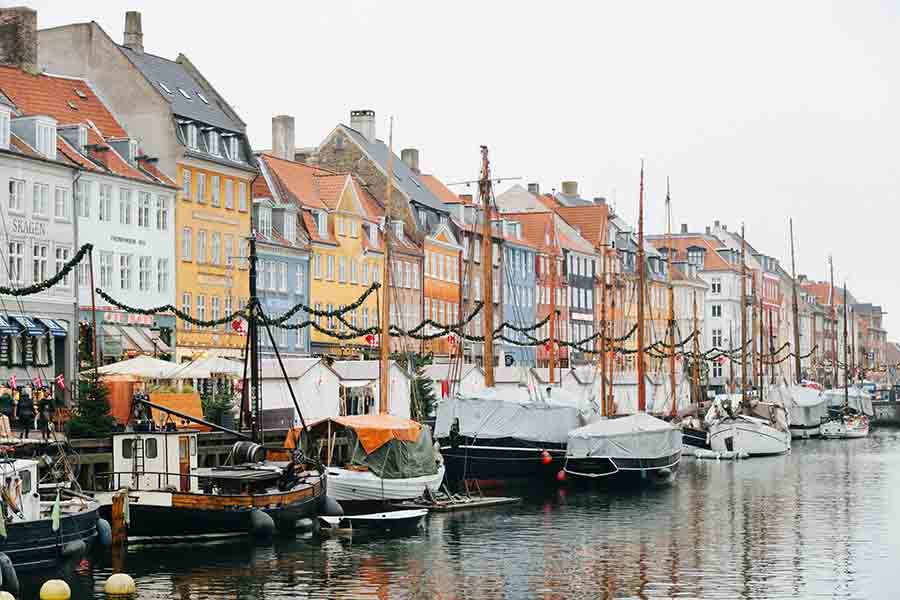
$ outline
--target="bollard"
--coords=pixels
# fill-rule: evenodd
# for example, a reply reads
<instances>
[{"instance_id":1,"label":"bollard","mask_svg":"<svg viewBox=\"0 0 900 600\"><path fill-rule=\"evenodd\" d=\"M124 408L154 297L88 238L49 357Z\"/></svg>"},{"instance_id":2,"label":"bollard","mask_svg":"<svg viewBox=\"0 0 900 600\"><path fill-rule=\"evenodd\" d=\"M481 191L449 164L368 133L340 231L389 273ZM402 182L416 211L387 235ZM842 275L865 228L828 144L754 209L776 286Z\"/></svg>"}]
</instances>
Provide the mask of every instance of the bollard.
<instances>
[{"instance_id":1,"label":"bollard","mask_svg":"<svg viewBox=\"0 0 900 600\"><path fill-rule=\"evenodd\" d=\"M39 594L40 600L70 600L71 596L71 591L69 585L63 580L53 579L55 580L48 580L41 586Z\"/></svg>"},{"instance_id":2,"label":"bollard","mask_svg":"<svg viewBox=\"0 0 900 600\"><path fill-rule=\"evenodd\" d=\"M0 600L15 600L15 598L10 592L6 591L0 591Z\"/></svg>"},{"instance_id":3,"label":"bollard","mask_svg":"<svg viewBox=\"0 0 900 600\"><path fill-rule=\"evenodd\" d=\"M109 596L126 596L135 594L136 590L136 585L132 577L123 573L117 573L110 576L106 581L104 585L104 592Z\"/></svg>"},{"instance_id":4,"label":"bollard","mask_svg":"<svg viewBox=\"0 0 900 600\"><path fill-rule=\"evenodd\" d=\"M127 526L125 523L125 506L127 489L114 495L112 506L112 521L111 525L112 531L112 542L113 546L124 546L127 542Z\"/></svg>"}]
</instances>

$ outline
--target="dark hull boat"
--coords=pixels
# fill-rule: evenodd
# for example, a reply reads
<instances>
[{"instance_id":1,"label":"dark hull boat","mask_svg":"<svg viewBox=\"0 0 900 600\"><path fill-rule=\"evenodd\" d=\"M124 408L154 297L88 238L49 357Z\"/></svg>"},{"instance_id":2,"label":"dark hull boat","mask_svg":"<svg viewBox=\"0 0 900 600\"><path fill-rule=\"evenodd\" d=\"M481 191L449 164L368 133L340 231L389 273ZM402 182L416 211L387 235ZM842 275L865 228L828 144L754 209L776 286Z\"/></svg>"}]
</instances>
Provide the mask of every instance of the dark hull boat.
<instances>
[{"instance_id":1,"label":"dark hull boat","mask_svg":"<svg viewBox=\"0 0 900 600\"><path fill-rule=\"evenodd\" d=\"M438 440L445 463L447 480L453 482L470 479L489 480L530 479L541 480L554 478L565 463L565 444L546 442L532 442L510 438L483 440L471 437L447 437Z\"/></svg>"},{"instance_id":2,"label":"dark hull boat","mask_svg":"<svg viewBox=\"0 0 900 600\"><path fill-rule=\"evenodd\" d=\"M681 450L670 455L651 459L633 459L605 457L601 458L592 458L570 459L566 462L565 467L567 475L574 475L578 480L591 479L601 483L631 484L652 483L669 484L677 473L681 457Z\"/></svg>"},{"instance_id":3,"label":"dark hull boat","mask_svg":"<svg viewBox=\"0 0 900 600\"><path fill-rule=\"evenodd\" d=\"M682 433L682 440L685 450L692 449L710 450L709 438L707 430L695 428L686 425L682 425L681 429Z\"/></svg>"},{"instance_id":4,"label":"dark hull boat","mask_svg":"<svg viewBox=\"0 0 900 600\"><path fill-rule=\"evenodd\" d=\"M93 546L98 535L97 525L98 515L98 507L94 504L77 513L60 517L59 531L52 531L52 519L48 517L37 520L17 523L7 524L7 539L0 539L0 551L8 556L17 572L48 568L65 560L84 554Z\"/></svg>"}]
</instances>

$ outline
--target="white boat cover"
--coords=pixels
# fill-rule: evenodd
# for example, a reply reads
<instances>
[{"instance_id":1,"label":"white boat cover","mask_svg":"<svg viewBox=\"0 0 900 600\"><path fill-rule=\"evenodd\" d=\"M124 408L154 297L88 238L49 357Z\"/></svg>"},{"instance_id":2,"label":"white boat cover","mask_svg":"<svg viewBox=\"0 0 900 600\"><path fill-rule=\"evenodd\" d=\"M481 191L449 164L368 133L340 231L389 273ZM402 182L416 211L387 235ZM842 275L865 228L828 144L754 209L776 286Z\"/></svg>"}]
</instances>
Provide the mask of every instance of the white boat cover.
<instances>
[{"instance_id":1,"label":"white boat cover","mask_svg":"<svg viewBox=\"0 0 900 600\"><path fill-rule=\"evenodd\" d=\"M514 390L482 389L476 394L445 399L438 404L435 432L436 439L448 437L453 422L458 419L460 436L482 439L512 438L526 441L565 444L570 431L584 424L581 413L576 403L565 397L563 390L554 389L552 393L552 403L531 400L528 390L523 388L524 393Z\"/></svg>"},{"instance_id":2,"label":"white boat cover","mask_svg":"<svg viewBox=\"0 0 900 600\"><path fill-rule=\"evenodd\" d=\"M599 420L570 432L568 440L567 456L571 458L598 457L623 458L640 458L649 459L670 456L681 451L682 445L682 431L667 422L645 413L638 413L624 417Z\"/></svg>"},{"instance_id":3,"label":"white boat cover","mask_svg":"<svg viewBox=\"0 0 900 600\"><path fill-rule=\"evenodd\" d=\"M820 389L806 385L794 385L789 388L789 398L786 405L789 409L790 417L790 423L803 426L818 426L823 418L827 416L826 398Z\"/></svg>"},{"instance_id":4,"label":"white boat cover","mask_svg":"<svg viewBox=\"0 0 900 600\"><path fill-rule=\"evenodd\" d=\"M857 386L850 386L848 389L848 403L849 407L869 416L874 416L874 411L871 396L867 391ZM829 389L824 392L829 407L834 408L839 408L843 406L844 398L844 392L843 388Z\"/></svg>"}]
</instances>

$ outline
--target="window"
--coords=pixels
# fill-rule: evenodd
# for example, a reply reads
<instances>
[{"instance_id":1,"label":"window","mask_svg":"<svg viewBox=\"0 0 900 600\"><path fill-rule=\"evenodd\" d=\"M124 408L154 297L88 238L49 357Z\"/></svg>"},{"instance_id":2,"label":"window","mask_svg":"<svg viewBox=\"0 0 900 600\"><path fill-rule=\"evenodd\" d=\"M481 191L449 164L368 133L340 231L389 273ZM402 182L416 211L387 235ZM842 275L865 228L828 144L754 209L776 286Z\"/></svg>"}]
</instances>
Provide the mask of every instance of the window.
<instances>
[{"instance_id":1,"label":"window","mask_svg":"<svg viewBox=\"0 0 900 600\"><path fill-rule=\"evenodd\" d=\"M210 180L211 192L211 206L216 207L220 207L220 177L216 175L212 175Z\"/></svg>"},{"instance_id":2,"label":"window","mask_svg":"<svg viewBox=\"0 0 900 600\"><path fill-rule=\"evenodd\" d=\"M326 269L326 279L333 281L334 279L334 256L327 256Z\"/></svg>"},{"instance_id":3,"label":"window","mask_svg":"<svg viewBox=\"0 0 900 600\"><path fill-rule=\"evenodd\" d=\"M151 257L147 256L141 256L139 259L139 275L138 290L144 292L149 292L151 289L151 266L152 264Z\"/></svg>"},{"instance_id":4,"label":"window","mask_svg":"<svg viewBox=\"0 0 900 600\"><path fill-rule=\"evenodd\" d=\"M207 261L207 231L202 229L198 231L197 250L197 264L205 264Z\"/></svg>"},{"instance_id":5,"label":"window","mask_svg":"<svg viewBox=\"0 0 900 600\"><path fill-rule=\"evenodd\" d=\"M217 296L212 296L210 299L211 316L211 320L218 320L220 317L220 298Z\"/></svg>"},{"instance_id":6,"label":"window","mask_svg":"<svg viewBox=\"0 0 900 600\"><path fill-rule=\"evenodd\" d=\"M126 225L130 225L132 221L132 206L131 191L123 187L120 191L119 211L120 213L120 224Z\"/></svg>"},{"instance_id":7,"label":"window","mask_svg":"<svg viewBox=\"0 0 900 600\"><path fill-rule=\"evenodd\" d=\"M324 211L320 211L316 213L317 228L319 235L326 238L328 234L327 229L327 215Z\"/></svg>"},{"instance_id":8,"label":"window","mask_svg":"<svg viewBox=\"0 0 900 600\"><path fill-rule=\"evenodd\" d=\"M0 146L4 149L9 149L10 143L10 115L9 108L5 110L0 110Z\"/></svg>"},{"instance_id":9,"label":"window","mask_svg":"<svg viewBox=\"0 0 900 600\"><path fill-rule=\"evenodd\" d=\"M717 295L721 293L722 287L721 278L716 277L712 279L711 284L711 294Z\"/></svg>"},{"instance_id":10,"label":"window","mask_svg":"<svg viewBox=\"0 0 900 600\"><path fill-rule=\"evenodd\" d=\"M361 283L364 285L368 285L368 261L362 261L360 266L361 270Z\"/></svg>"},{"instance_id":11,"label":"window","mask_svg":"<svg viewBox=\"0 0 900 600\"><path fill-rule=\"evenodd\" d=\"M381 272L377 263L373 263L371 268L372 278L372 283L380 283L382 278Z\"/></svg>"},{"instance_id":12,"label":"window","mask_svg":"<svg viewBox=\"0 0 900 600\"><path fill-rule=\"evenodd\" d=\"M121 447L122 455L123 459L131 459L133 455L133 444L134 440L131 438L123 438Z\"/></svg>"},{"instance_id":13,"label":"window","mask_svg":"<svg viewBox=\"0 0 900 600\"><path fill-rule=\"evenodd\" d=\"M368 226L369 228L369 239L373 246L377 248L379 246L379 242L377 226L371 222Z\"/></svg>"},{"instance_id":14,"label":"window","mask_svg":"<svg viewBox=\"0 0 900 600\"><path fill-rule=\"evenodd\" d=\"M271 209L266 206L258 206L259 228L259 233L266 238L272 238L272 216Z\"/></svg>"},{"instance_id":15,"label":"window","mask_svg":"<svg viewBox=\"0 0 900 600\"><path fill-rule=\"evenodd\" d=\"M144 457L149 459L153 459L157 458L158 454L157 438L146 438L145 442Z\"/></svg>"},{"instance_id":16,"label":"window","mask_svg":"<svg viewBox=\"0 0 900 600\"><path fill-rule=\"evenodd\" d=\"M406 289L411 287L411 263L404 263L404 274L403 285Z\"/></svg>"},{"instance_id":17,"label":"window","mask_svg":"<svg viewBox=\"0 0 900 600\"><path fill-rule=\"evenodd\" d=\"M137 223L139 227L148 228L150 227L151 197L150 192L139 192L138 196Z\"/></svg>"},{"instance_id":18,"label":"window","mask_svg":"<svg viewBox=\"0 0 900 600\"><path fill-rule=\"evenodd\" d=\"M224 300L224 316L230 316L232 312L232 296L226 296Z\"/></svg>"},{"instance_id":19,"label":"window","mask_svg":"<svg viewBox=\"0 0 900 600\"><path fill-rule=\"evenodd\" d=\"M120 272L120 289L125 290L131 289L132 273L132 255L126 254L121 254L119 262Z\"/></svg>"},{"instance_id":20,"label":"window","mask_svg":"<svg viewBox=\"0 0 900 600\"><path fill-rule=\"evenodd\" d=\"M22 212L24 209L25 183L23 180L9 179L9 191L8 206L10 211L18 212Z\"/></svg>"},{"instance_id":21,"label":"window","mask_svg":"<svg viewBox=\"0 0 900 600\"><path fill-rule=\"evenodd\" d=\"M700 248L688 248L688 262L692 265L698 266L702 266L704 251Z\"/></svg>"},{"instance_id":22,"label":"window","mask_svg":"<svg viewBox=\"0 0 900 600\"><path fill-rule=\"evenodd\" d=\"M345 234L345 218L336 215L335 219L336 221L337 235L344 236Z\"/></svg>"},{"instance_id":23,"label":"window","mask_svg":"<svg viewBox=\"0 0 900 600\"><path fill-rule=\"evenodd\" d=\"M34 244L32 251L33 260L32 277L32 283L37 283L47 279L47 263L49 250L49 246L45 244Z\"/></svg>"},{"instance_id":24,"label":"window","mask_svg":"<svg viewBox=\"0 0 900 600\"><path fill-rule=\"evenodd\" d=\"M231 136L228 141L229 141L229 156L232 160L236 161L240 160L239 151L239 138L236 136Z\"/></svg>"},{"instance_id":25,"label":"window","mask_svg":"<svg viewBox=\"0 0 900 600\"><path fill-rule=\"evenodd\" d=\"M205 295L198 294L197 299L197 320L206 320L206 308Z\"/></svg>"},{"instance_id":26,"label":"window","mask_svg":"<svg viewBox=\"0 0 900 600\"><path fill-rule=\"evenodd\" d=\"M712 378L721 378L723 375L723 365L719 363L714 361L712 368Z\"/></svg>"},{"instance_id":27,"label":"window","mask_svg":"<svg viewBox=\"0 0 900 600\"><path fill-rule=\"evenodd\" d=\"M100 185L99 208L99 221L110 222L112 219L112 189L111 185L105 184Z\"/></svg>"},{"instance_id":28,"label":"window","mask_svg":"<svg viewBox=\"0 0 900 600\"><path fill-rule=\"evenodd\" d=\"M211 247L210 252L211 264L216 265L221 265L221 237L219 232L213 232L211 236Z\"/></svg>"},{"instance_id":29,"label":"window","mask_svg":"<svg viewBox=\"0 0 900 600\"><path fill-rule=\"evenodd\" d=\"M339 283L346 283L346 257L342 256L338 260L338 279Z\"/></svg>"},{"instance_id":30,"label":"window","mask_svg":"<svg viewBox=\"0 0 900 600\"><path fill-rule=\"evenodd\" d=\"M358 237L358 225L359 225L356 219L354 219L350 221L350 235L353 239L354 238Z\"/></svg>"},{"instance_id":31,"label":"window","mask_svg":"<svg viewBox=\"0 0 900 600\"><path fill-rule=\"evenodd\" d=\"M183 227L182 232L181 256L183 260L188 261L192 260L192 250L193 246L192 237L192 231L190 227Z\"/></svg>"},{"instance_id":32,"label":"window","mask_svg":"<svg viewBox=\"0 0 900 600\"><path fill-rule=\"evenodd\" d=\"M279 291L283 292L287 292L288 288L288 271L286 262L280 262L279 265Z\"/></svg>"},{"instance_id":33,"label":"window","mask_svg":"<svg viewBox=\"0 0 900 600\"><path fill-rule=\"evenodd\" d=\"M76 185L75 190L76 213L78 217L86 218L90 218L90 209L92 201L91 197L92 183L88 181L83 181L79 180Z\"/></svg>"},{"instance_id":34,"label":"window","mask_svg":"<svg viewBox=\"0 0 900 600\"><path fill-rule=\"evenodd\" d=\"M55 273L57 274L61 272L71 257L71 249L66 247L58 247L55 248ZM61 285L65 287L69 287L69 276L67 275L61 279Z\"/></svg>"},{"instance_id":35,"label":"window","mask_svg":"<svg viewBox=\"0 0 900 600\"><path fill-rule=\"evenodd\" d=\"M720 304L713 304L711 308L712 312L712 317L717 318L722 316L722 305Z\"/></svg>"},{"instance_id":36,"label":"window","mask_svg":"<svg viewBox=\"0 0 900 600\"><path fill-rule=\"evenodd\" d=\"M192 299L190 293L186 292L182 294L182 298L181 311L187 315L192 317ZM184 327L187 331L191 329L191 323L188 321L184 321Z\"/></svg>"},{"instance_id":37,"label":"window","mask_svg":"<svg viewBox=\"0 0 900 600\"><path fill-rule=\"evenodd\" d=\"M49 185L37 183L35 183L33 187L33 204L32 211L34 216L47 217L49 216Z\"/></svg>"},{"instance_id":38,"label":"window","mask_svg":"<svg viewBox=\"0 0 900 600\"><path fill-rule=\"evenodd\" d=\"M413 289L419 290L419 266L417 263L412 265L412 277Z\"/></svg>"},{"instance_id":39,"label":"window","mask_svg":"<svg viewBox=\"0 0 900 600\"><path fill-rule=\"evenodd\" d=\"M81 287L85 287L90 285L90 275L89 266L87 261L82 261L78 266L78 285Z\"/></svg>"},{"instance_id":40,"label":"window","mask_svg":"<svg viewBox=\"0 0 900 600\"><path fill-rule=\"evenodd\" d=\"M234 209L234 185L233 180L229 179L225 179L225 209Z\"/></svg>"},{"instance_id":41,"label":"window","mask_svg":"<svg viewBox=\"0 0 900 600\"><path fill-rule=\"evenodd\" d=\"M100 252L100 286L103 287L108 288L112 286L113 271L113 252Z\"/></svg>"},{"instance_id":42,"label":"window","mask_svg":"<svg viewBox=\"0 0 900 600\"><path fill-rule=\"evenodd\" d=\"M9 264L8 274L10 283L22 283L24 280L23 274L24 251L24 242L10 241L8 244L8 266Z\"/></svg>"},{"instance_id":43,"label":"window","mask_svg":"<svg viewBox=\"0 0 900 600\"><path fill-rule=\"evenodd\" d=\"M198 149L197 126L193 124L187 124L185 127L185 139L187 146L191 149Z\"/></svg>"},{"instance_id":44,"label":"window","mask_svg":"<svg viewBox=\"0 0 900 600\"><path fill-rule=\"evenodd\" d=\"M293 244L296 239L296 215L286 211L283 216L283 236L288 243Z\"/></svg>"},{"instance_id":45,"label":"window","mask_svg":"<svg viewBox=\"0 0 900 600\"><path fill-rule=\"evenodd\" d=\"M210 130L207 135L207 140L208 150L210 154L217 155L219 154L219 136L217 132Z\"/></svg>"},{"instance_id":46,"label":"window","mask_svg":"<svg viewBox=\"0 0 900 600\"><path fill-rule=\"evenodd\" d=\"M297 264L296 288L296 292L301 294L305 292L305 286L304 273L303 268L301 264Z\"/></svg>"},{"instance_id":47,"label":"window","mask_svg":"<svg viewBox=\"0 0 900 600\"><path fill-rule=\"evenodd\" d=\"M56 128L55 124L41 123L37 123L36 144L35 148L39 153L48 158L56 160Z\"/></svg>"},{"instance_id":48,"label":"window","mask_svg":"<svg viewBox=\"0 0 900 600\"><path fill-rule=\"evenodd\" d=\"M714 348L723 348L723 342L722 329L712 329L712 344Z\"/></svg>"},{"instance_id":49,"label":"window","mask_svg":"<svg viewBox=\"0 0 900 600\"><path fill-rule=\"evenodd\" d=\"M168 289L169 267L167 258L161 258L157 260L157 288L159 292L166 292Z\"/></svg>"},{"instance_id":50,"label":"window","mask_svg":"<svg viewBox=\"0 0 900 600\"><path fill-rule=\"evenodd\" d=\"M225 259L224 264L229 268L233 266L233 256L234 236L231 234L225 234L224 239L224 247Z\"/></svg>"},{"instance_id":51,"label":"window","mask_svg":"<svg viewBox=\"0 0 900 600\"><path fill-rule=\"evenodd\" d=\"M182 169L182 185L181 192L183 200L190 201L192 198L191 171L187 169Z\"/></svg>"},{"instance_id":52,"label":"window","mask_svg":"<svg viewBox=\"0 0 900 600\"><path fill-rule=\"evenodd\" d=\"M156 226L157 230L164 231L168 230L169 199L167 196L157 195L156 214Z\"/></svg>"},{"instance_id":53,"label":"window","mask_svg":"<svg viewBox=\"0 0 900 600\"><path fill-rule=\"evenodd\" d=\"M369 325L369 313L368 309L364 308L362 310L362 328L364 329L368 329ZM427 298L426 300L425 299L426 303L428 302Z\"/></svg>"},{"instance_id":54,"label":"window","mask_svg":"<svg viewBox=\"0 0 900 600\"><path fill-rule=\"evenodd\" d=\"M239 211L246 212L247 210L247 187L245 182L242 181L238 183L238 207Z\"/></svg>"},{"instance_id":55,"label":"window","mask_svg":"<svg viewBox=\"0 0 900 600\"><path fill-rule=\"evenodd\" d=\"M197 173L197 185L196 198L198 203L206 203L206 173Z\"/></svg>"}]
</instances>

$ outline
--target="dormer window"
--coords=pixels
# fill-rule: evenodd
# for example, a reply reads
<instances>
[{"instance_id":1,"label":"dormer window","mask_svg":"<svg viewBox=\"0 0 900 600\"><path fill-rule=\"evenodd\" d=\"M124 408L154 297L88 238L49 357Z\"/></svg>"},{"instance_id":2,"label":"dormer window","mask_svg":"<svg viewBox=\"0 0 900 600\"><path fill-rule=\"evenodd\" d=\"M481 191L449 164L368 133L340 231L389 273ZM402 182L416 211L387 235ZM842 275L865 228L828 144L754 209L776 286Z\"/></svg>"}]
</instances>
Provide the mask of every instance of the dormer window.
<instances>
[{"instance_id":1,"label":"dormer window","mask_svg":"<svg viewBox=\"0 0 900 600\"><path fill-rule=\"evenodd\" d=\"M318 232L321 237L328 237L327 224L327 215L324 211L320 211L316 213L317 224L317 228Z\"/></svg>"},{"instance_id":2,"label":"dormer window","mask_svg":"<svg viewBox=\"0 0 900 600\"><path fill-rule=\"evenodd\" d=\"M0 106L0 148L5 149L9 149L10 143L10 130L11 112L8 107Z\"/></svg>"},{"instance_id":3,"label":"dormer window","mask_svg":"<svg viewBox=\"0 0 900 600\"><path fill-rule=\"evenodd\" d=\"M688 249L688 260L689 264L700 267L702 265L704 256L704 252L702 248L693 247Z\"/></svg>"},{"instance_id":4,"label":"dormer window","mask_svg":"<svg viewBox=\"0 0 900 600\"><path fill-rule=\"evenodd\" d=\"M240 161L239 150L239 137L235 135L228 138L228 153L231 160L236 161Z\"/></svg>"},{"instance_id":5,"label":"dormer window","mask_svg":"<svg viewBox=\"0 0 900 600\"><path fill-rule=\"evenodd\" d=\"M187 145L190 149L198 149L198 134L197 127L194 123L189 123L185 125L185 141Z\"/></svg>"},{"instance_id":6,"label":"dormer window","mask_svg":"<svg viewBox=\"0 0 900 600\"><path fill-rule=\"evenodd\" d=\"M259 232L264 238L272 238L272 212L270 207L266 206L259 206L258 210Z\"/></svg>"},{"instance_id":7,"label":"dormer window","mask_svg":"<svg viewBox=\"0 0 900 600\"><path fill-rule=\"evenodd\" d=\"M219 134L214 130L210 130L207 134L207 140L208 150L210 154L217 155L219 154Z\"/></svg>"},{"instance_id":8,"label":"dormer window","mask_svg":"<svg viewBox=\"0 0 900 600\"><path fill-rule=\"evenodd\" d=\"M35 144L35 149L41 154L47 158L54 160L56 159L56 121L49 119L45 120L41 119L36 121Z\"/></svg>"},{"instance_id":9,"label":"dormer window","mask_svg":"<svg viewBox=\"0 0 900 600\"><path fill-rule=\"evenodd\" d=\"M284 217L283 236L287 242L293 244L296 239L296 215L290 212L285 212Z\"/></svg>"},{"instance_id":10,"label":"dormer window","mask_svg":"<svg viewBox=\"0 0 900 600\"><path fill-rule=\"evenodd\" d=\"M399 239L402 239L404 235L404 222L401 220L396 220L392 222L395 236Z\"/></svg>"},{"instance_id":11,"label":"dormer window","mask_svg":"<svg viewBox=\"0 0 900 600\"><path fill-rule=\"evenodd\" d=\"M133 164L136 162L139 150L139 148L137 140L129 140L128 149L128 161ZM86 129L85 132L85 144L86 142Z\"/></svg>"}]
</instances>

